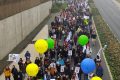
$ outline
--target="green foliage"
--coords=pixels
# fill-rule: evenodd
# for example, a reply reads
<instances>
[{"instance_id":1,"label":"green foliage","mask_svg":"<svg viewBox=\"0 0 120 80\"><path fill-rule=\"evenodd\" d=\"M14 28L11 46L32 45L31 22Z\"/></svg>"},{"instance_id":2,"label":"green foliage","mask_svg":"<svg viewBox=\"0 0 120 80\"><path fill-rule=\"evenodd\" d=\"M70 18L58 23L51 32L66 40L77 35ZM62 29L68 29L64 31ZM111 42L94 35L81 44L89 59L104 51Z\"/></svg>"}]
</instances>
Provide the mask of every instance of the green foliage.
<instances>
[{"instance_id":1,"label":"green foliage","mask_svg":"<svg viewBox=\"0 0 120 80\"><path fill-rule=\"evenodd\" d=\"M120 44L112 33L107 25L104 21L98 10L95 6L93 0L89 0L90 8L91 6L91 11L93 15L93 20L94 18L95 23L98 33L99 36L103 47L107 42L108 47L105 51L105 56L107 60L108 64L110 67L111 72L113 76L113 79L116 80L120 80Z\"/></svg>"},{"instance_id":2,"label":"green foliage","mask_svg":"<svg viewBox=\"0 0 120 80\"><path fill-rule=\"evenodd\" d=\"M67 3L56 3L54 4L53 5L51 11L52 13L56 13L63 9L65 9L67 7Z\"/></svg>"}]
</instances>

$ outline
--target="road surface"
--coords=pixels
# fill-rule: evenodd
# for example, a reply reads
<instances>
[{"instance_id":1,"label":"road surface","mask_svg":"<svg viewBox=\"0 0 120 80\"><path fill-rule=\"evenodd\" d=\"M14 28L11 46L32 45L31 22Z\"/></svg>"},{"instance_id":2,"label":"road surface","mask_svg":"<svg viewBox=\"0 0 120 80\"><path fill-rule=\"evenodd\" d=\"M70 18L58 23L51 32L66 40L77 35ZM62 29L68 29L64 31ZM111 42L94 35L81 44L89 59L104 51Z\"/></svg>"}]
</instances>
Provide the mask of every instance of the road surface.
<instances>
[{"instance_id":1,"label":"road surface","mask_svg":"<svg viewBox=\"0 0 120 80\"><path fill-rule=\"evenodd\" d=\"M109 26L111 30L118 40L120 41L120 6L119 8L120 4L118 2L119 5L116 4L114 0L94 0L95 4L99 11L105 21Z\"/></svg>"}]
</instances>

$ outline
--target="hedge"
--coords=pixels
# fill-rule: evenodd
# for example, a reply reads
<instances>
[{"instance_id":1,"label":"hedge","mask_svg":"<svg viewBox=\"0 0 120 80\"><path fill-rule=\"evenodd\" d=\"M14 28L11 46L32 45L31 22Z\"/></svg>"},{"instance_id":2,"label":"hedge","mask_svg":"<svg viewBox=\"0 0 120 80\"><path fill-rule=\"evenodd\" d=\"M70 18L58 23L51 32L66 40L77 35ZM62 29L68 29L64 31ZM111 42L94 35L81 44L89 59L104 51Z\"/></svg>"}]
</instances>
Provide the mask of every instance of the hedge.
<instances>
[{"instance_id":1,"label":"hedge","mask_svg":"<svg viewBox=\"0 0 120 80\"><path fill-rule=\"evenodd\" d=\"M51 11L52 13L56 13L63 9L65 9L67 7L67 3L56 3L54 4L53 5Z\"/></svg>"}]
</instances>

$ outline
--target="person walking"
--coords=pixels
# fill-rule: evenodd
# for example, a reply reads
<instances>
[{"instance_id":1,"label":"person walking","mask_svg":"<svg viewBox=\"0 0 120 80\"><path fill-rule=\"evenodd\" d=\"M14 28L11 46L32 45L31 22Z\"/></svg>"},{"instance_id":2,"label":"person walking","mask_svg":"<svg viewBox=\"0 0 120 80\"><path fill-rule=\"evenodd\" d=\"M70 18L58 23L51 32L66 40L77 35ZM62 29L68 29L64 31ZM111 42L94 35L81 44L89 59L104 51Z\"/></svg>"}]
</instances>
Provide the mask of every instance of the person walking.
<instances>
[{"instance_id":1,"label":"person walking","mask_svg":"<svg viewBox=\"0 0 120 80\"><path fill-rule=\"evenodd\" d=\"M39 65L41 62L39 58L40 57L36 57L35 62L35 64Z\"/></svg>"},{"instance_id":2,"label":"person walking","mask_svg":"<svg viewBox=\"0 0 120 80\"><path fill-rule=\"evenodd\" d=\"M18 71L16 67L15 66L14 64L12 70L12 72L11 70L14 80L18 80Z\"/></svg>"},{"instance_id":3,"label":"person walking","mask_svg":"<svg viewBox=\"0 0 120 80\"><path fill-rule=\"evenodd\" d=\"M23 80L23 76L22 71L19 70L18 73L18 80Z\"/></svg>"},{"instance_id":4,"label":"person walking","mask_svg":"<svg viewBox=\"0 0 120 80\"><path fill-rule=\"evenodd\" d=\"M97 63L96 74L97 76L102 78L103 74L103 68L100 63Z\"/></svg>"},{"instance_id":5,"label":"person walking","mask_svg":"<svg viewBox=\"0 0 120 80\"><path fill-rule=\"evenodd\" d=\"M22 70L23 66L23 61L21 57L18 63L19 67L19 70Z\"/></svg>"},{"instance_id":6,"label":"person walking","mask_svg":"<svg viewBox=\"0 0 120 80\"><path fill-rule=\"evenodd\" d=\"M94 60L96 64L99 63L101 63L101 59L99 55L97 55L97 56Z\"/></svg>"},{"instance_id":7,"label":"person walking","mask_svg":"<svg viewBox=\"0 0 120 80\"><path fill-rule=\"evenodd\" d=\"M26 51L25 56L26 60L30 59L31 55L30 55L29 51Z\"/></svg>"},{"instance_id":8,"label":"person walking","mask_svg":"<svg viewBox=\"0 0 120 80\"><path fill-rule=\"evenodd\" d=\"M31 63L32 63L30 59L29 58L26 62L25 60L25 64L26 66Z\"/></svg>"},{"instance_id":9,"label":"person walking","mask_svg":"<svg viewBox=\"0 0 120 80\"><path fill-rule=\"evenodd\" d=\"M77 44L77 32L74 36L74 43L76 47Z\"/></svg>"},{"instance_id":10,"label":"person walking","mask_svg":"<svg viewBox=\"0 0 120 80\"><path fill-rule=\"evenodd\" d=\"M53 60L51 64L50 64L48 68L52 78L54 78L55 74L56 76L57 71L56 64L54 60Z\"/></svg>"},{"instance_id":11,"label":"person walking","mask_svg":"<svg viewBox=\"0 0 120 80\"><path fill-rule=\"evenodd\" d=\"M7 66L4 70L5 80L12 80L10 79L11 77L11 71L9 67Z\"/></svg>"}]
</instances>

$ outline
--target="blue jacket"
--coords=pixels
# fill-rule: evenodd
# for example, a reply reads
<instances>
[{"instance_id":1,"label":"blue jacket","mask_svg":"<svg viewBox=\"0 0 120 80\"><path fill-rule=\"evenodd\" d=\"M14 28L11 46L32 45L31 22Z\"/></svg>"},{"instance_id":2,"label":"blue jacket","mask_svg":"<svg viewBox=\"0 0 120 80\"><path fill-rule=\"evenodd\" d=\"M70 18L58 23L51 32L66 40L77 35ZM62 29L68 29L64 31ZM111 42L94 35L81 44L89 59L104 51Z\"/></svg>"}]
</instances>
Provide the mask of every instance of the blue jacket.
<instances>
[{"instance_id":1,"label":"blue jacket","mask_svg":"<svg viewBox=\"0 0 120 80\"><path fill-rule=\"evenodd\" d=\"M96 75L100 77L104 76L103 75L103 70L102 66L98 66L100 67L97 67L96 71Z\"/></svg>"},{"instance_id":2,"label":"blue jacket","mask_svg":"<svg viewBox=\"0 0 120 80\"><path fill-rule=\"evenodd\" d=\"M29 52L26 52L25 55L25 57L30 57L31 56Z\"/></svg>"}]
</instances>

